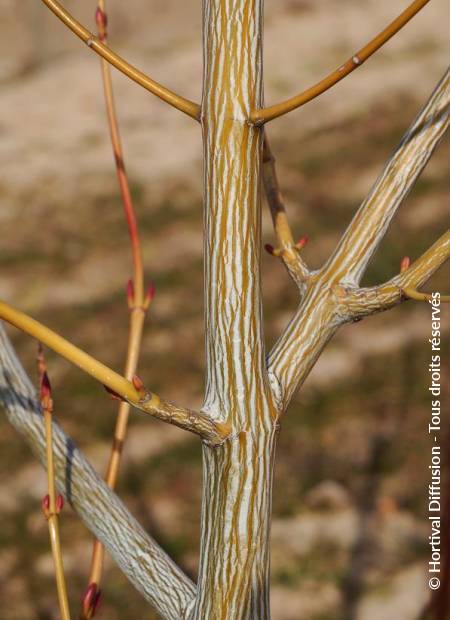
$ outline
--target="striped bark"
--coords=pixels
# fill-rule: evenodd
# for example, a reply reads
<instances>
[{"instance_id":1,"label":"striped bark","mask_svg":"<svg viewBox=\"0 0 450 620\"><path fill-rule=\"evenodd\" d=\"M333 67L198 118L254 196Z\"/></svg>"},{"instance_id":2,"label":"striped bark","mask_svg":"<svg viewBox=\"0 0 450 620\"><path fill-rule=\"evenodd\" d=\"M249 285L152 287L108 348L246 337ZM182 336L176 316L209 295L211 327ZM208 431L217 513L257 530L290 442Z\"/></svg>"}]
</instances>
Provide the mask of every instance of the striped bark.
<instances>
[{"instance_id":1,"label":"striped bark","mask_svg":"<svg viewBox=\"0 0 450 620\"><path fill-rule=\"evenodd\" d=\"M204 0L204 85L201 117L204 147L205 291L207 372L204 409L217 420L230 422L232 435L221 447L204 446L204 491L202 521L202 542L197 597L191 617L198 619L269 619L269 529L272 477L277 415L267 377L261 316L260 263L261 232L260 173L262 146L262 130L248 124L250 110L262 104L262 64L261 60L262 0Z\"/></svg>"},{"instance_id":2,"label":"striped bark","mask_svg":"<svg viewBox=\"0 0 450 620\"><path fill-rule=\"evenodd\" d=\"M58 486L142 594L164 618L198 620L269 620L269 537L273 467L279 421L296 389L303 383L329 339L342 324L391 307L404 300L403 287L421 286L450 255L450 241L448 232L407 269L383 285L366 289L359 288L359 280L394 216L449 125L450 76L448 71L386 166L384 172L350 224L332 257L320 270L310 272L293 246L291 233L279 252L299 289L301 301L294 316L267 357L264 346L260 282L262 128L251 122L252 112L262 109L262 0L203 0L204 73L202 105L183 110L201 120L204 149L204 183L206 394L201 414L164 405L158 417L198 433L203 439L204 478L199 576L197 589L151 537L147 536L110 489L101 481L78 450L55 423L55 454ZM0 328L0 399L9 419L42 457L45 445L41 418L32 388ZM63 10L55 0L43 0L61 17ZM276 173L269 169L269 189L277 190ZM0 304L0 315L17 317L18 313ZM145 410L154 402L150 399L131 403ZM112 373L97 363L95 376ZM75 27L82 39L87 32Z\"/></svg>"}]
</instances>

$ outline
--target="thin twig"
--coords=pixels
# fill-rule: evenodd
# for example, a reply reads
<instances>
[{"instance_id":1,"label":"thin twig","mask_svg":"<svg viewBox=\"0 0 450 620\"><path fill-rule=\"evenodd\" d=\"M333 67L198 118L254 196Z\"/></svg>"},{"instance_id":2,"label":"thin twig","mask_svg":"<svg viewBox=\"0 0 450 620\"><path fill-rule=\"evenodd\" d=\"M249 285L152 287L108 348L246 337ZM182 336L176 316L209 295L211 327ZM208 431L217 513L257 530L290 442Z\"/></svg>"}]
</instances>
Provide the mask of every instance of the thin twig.
<instances>
[{"instance_id":1,"label":"thin twig","mask_svg":"<svg viewBox=\"0 0 450 620\"><path fill-rule=\"evenodd\" d=\"M364 288L356 287L346 288L342 286L336 287L335 291L344 320L348 321L357 320L370 315L387 310L409 299L420 301L434 301L438 303L449 303L450 295L432 295L418 291L447 260L450 256L450 231L448 230L429 248L415 261L404 269L401 264L400 273L387 282L377 286Z\"/></svg>"},{"instance_id":2,"label":"thin twig","mask_svg":"<svg viewBox=\"0 0 450 620\"><path fill-rule=\"evenodd\" d=\"M229 424L212 419L208 414L179 407L161 399L158 395L147 390L141 386L137 388L134 383L114 371L34 319L3 302L0 302L0 317L24 332L34 337L97 380L110 392L118 398L125 400L138 409L158 419L177 426L200 436L205 441L214 445L222 443L230 434Z\"/></svg>"},{"instance_id":3,"label":"thin twig","mask_svg":"<svg viewBox=\"0 0 450 620\"><path fill-rule=\"evenodd\" d=\"M144 274L140 241L138 231L138 226L125 166L116 111L109 62L101 58L101 69L108 122L118 181L130 237L133 263L133 280L129 281L127 293L130 316L129 336L124 376L130 381L135 375L139 358L144 321L154 290L151 286L146 296L144 290ZM100 586L104 557L104 546L96 539L93 544L93 549L87 588L80 616L82 620L87 620L94 616L101 593ZM130 407L129 403L122 401L119 406L110 456L105 477L106 482L110 488L114 489L117 481L123 447L126 437ZM107 19L104 0L98 0L96 18L99 39L104 44L107 40Z\"/></svg>"},{"instance_id":4,"label":"thin twig","mask_svg":"<svg viewBox=\"0 0 450 620\"><path fill-rule=\"evenodd\" d=\"M42 347L39 343L38 358L38 368L40 383L40 398L45 426L46 454L48 494L44 498L42 504L44 514L47 520L54 564L59 606L62 620L70 620L70 614L63 563L59 530L59 514L62 508L62 496L56 494L54 458L53 457L53 404L51 388Z\"/></svg>"},{"instance_id":5,"label":"thin twig","mask_svg":"<svg viewBox=\"0 0 450 620\"><path fill-rule=\"evenodd\" d=\"M300 286L307 277L309 272L307 267L300 255L299 252L306 243L307 238L303 237L296 244L293 238L287 215L283 197L280 188L276 169L275 158L271 150L266 131L264 134L262 168L262 175L266 198L269 207L278 244L277 249L267 244L266 249L269 253L281 258L294 281Z\"/></svg>"},{"instance_id":6,"label":"thin twig","mask_svg":"<svg viewBox=\"0 0 450 620\"><path fill-rule=\"evenodd\" d=\"M411 288L406 287L401 289L402 293L406 298L418 301L430 301L434 299L433 295L431 294L419 292L417 289ZM439 294L439 301L442 303L450 303L450 295L443 295Z\"/></svg>"},{"instance_id":7,"label":"thin twig","mask_svg":"<svg viewBox=\"0 0 450 620\"><path fill-rule=\"evenodd\" d=\"M379 49L415 16L430 0L415 0L411 5L373 39L358 51L348 60L338 68L320 81L299 94L289 99L269 107L253 111L250 116L251 123L259 125L281 116L305 104L325 92L357 68Z\"/></svg>"},{"instance_id":8,"label":"thin twig","mask_svg":"<svg viewBox=\"0 0 450 620\"><path fill-rule=\"evenodd\" d=\"M173 92L160 84L129 63L104 44L86 28L71 15L60 3L55 0L42 0L46 5L65 25L94 51L120 71L147 90L177 109L197 120L199 119L200 107L199 105Z\"/></svg>"}]
</instances>

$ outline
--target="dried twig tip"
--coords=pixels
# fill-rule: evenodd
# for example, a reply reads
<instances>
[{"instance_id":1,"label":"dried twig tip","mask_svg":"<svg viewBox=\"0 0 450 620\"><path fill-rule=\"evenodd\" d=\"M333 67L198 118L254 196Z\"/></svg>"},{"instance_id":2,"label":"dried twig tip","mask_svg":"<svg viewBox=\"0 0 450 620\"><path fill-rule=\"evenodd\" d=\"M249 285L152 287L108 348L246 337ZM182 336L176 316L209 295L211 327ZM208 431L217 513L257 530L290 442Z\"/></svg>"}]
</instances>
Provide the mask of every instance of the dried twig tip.
<instances>
[{"instance_id":1,"label":"dried twig tip","mask_svg":"<svg viewBox=\"0 0 450 620\"><path fill-rule=\"evenodd\" d=\"M406 256L404 257L403 257L400 263L400 273L402 273L406 271L409 267L411 263L411 261L410 257Z\"/></svg>"}]
</instances>

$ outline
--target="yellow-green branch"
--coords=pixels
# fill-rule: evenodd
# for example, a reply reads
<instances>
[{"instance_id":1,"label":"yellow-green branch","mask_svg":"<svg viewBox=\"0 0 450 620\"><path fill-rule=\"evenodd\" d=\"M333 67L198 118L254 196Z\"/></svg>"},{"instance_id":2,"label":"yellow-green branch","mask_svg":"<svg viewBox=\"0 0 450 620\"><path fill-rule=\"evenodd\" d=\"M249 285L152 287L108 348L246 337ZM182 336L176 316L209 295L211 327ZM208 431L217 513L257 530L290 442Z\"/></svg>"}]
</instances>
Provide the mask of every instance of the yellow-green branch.
<instances>
[{"instance_id":1,"label":"yellow-green branch","mask_svg":"<svg viewBox=\"0 0 450 620\"><path fill-rule=\"evenodd\" d=\"M198 121L200 109L199 105L173 92L157 82L122 58L106 45L102 43L99 39L79 22L56 0L41 0L66 26L94 51L116 68L141 86L167 103Z\"/></svg>"},{"instance_id":2,"label":"yellow-green branch","mask_svg":"<svg viewBox=\"0 0 450 620\"><path fill-rule=\"evenodd\" d=\"M182 408L163 400L157 395L145 389L137 389L133 383L77 347L50 329L23 313L3 302L0 302L0 317L35 338L96 379L111 391L140 410L158 419L172 424L201 436L205 441L214 445L222 443L229 434L230 430L227 424L214 420L204 413Z\"/></svg>"},{"instance_id":3,"label":"yellow-green branch","mask_svg":"<svg viewBox=\"0 0 450 620\"><path fill-rule=\"evenodd\" d=\"M59 530L59 513L61 509L61 496L56 496L55 471L53 453L53 430L52 426L53 408L53 403L50 384L46 370L45 360L41 345L40 344L38 356L38 368L40 380L40 399L44 420L45 430L48 494L43 501L43 511L48 523L49 534L55 570L59 606L62 620L70 620L70 612L63 563Z\"/></svg>"},{"instance_id":4,"label":"yellow-green branch","mask_svg":"<svg viewBox=\"0 0 450 620\"><path fill-rule=\"evenodd\" d=\"M373 39L358 51L348 60L342 65L320 81L299 94L275 105L258 110L253 111L250 117L251 122L255 124L262 124L281 116L307 103L332 87L360 66L372 55L379 49L414 17L430 0L415 0L410 6Z\"/></svg>"}]
</instances>

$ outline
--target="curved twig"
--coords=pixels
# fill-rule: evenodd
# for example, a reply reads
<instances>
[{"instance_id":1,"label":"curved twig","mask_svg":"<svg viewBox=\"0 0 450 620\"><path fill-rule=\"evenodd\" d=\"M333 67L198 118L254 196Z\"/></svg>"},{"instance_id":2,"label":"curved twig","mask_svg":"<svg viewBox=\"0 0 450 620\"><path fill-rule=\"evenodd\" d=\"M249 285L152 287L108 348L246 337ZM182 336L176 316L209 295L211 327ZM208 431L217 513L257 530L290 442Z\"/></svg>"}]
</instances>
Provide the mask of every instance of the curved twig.
<instances>
[{"instance_id":1,"label":"curved twig","mask_svg":"<svg viewBox=\"0 0 450 620\"><path fill-rule=\"evenodd\" d=\"M97 380L116 396L128 402L133 406L144 412L149 414L158 419L172 424L201 436L205 441L214 445L222 443L229 433L228 425L214 420L206 414L178 407L173 404L163 400L159 396L140 387L136 387L136 382L131 382L34 319L3 302L0 302L0 317L26 333L34 337Z\"/></svg>"},{"instance_id":2,"label":"curved twig","mask_svg":"<svg viewBox=\"0 0 450 620\"><path fill-rule=\"evenodd\" d=\"M379 49L416 15L430 0L414 0L414 2L383 30L373 39L358 51L348 60L344 64L314 85L297 95L275 105L251 112L250 121L255 124L259 125L281 116L305 104L325 92L357 68Z\"/></svg>"},{"instance_id":3,"label":"curved twig","mask_svg":"<svg viewBox=\"0 0 450 620\"><path fill-rule=\"evenodd\" d=\"M129 63L104 44L92 33L73 17L60 3L55 0L41 0L65 25L94 51L120 71L147 90L172 106L198 121L200 109L199 105L175 93L163 86Z\"/></svg>"}]
</instances>

